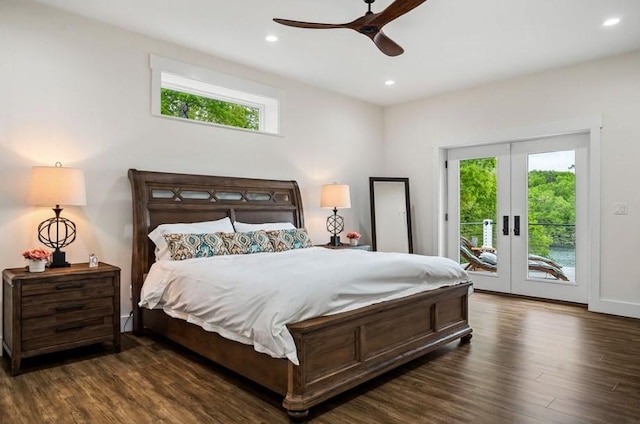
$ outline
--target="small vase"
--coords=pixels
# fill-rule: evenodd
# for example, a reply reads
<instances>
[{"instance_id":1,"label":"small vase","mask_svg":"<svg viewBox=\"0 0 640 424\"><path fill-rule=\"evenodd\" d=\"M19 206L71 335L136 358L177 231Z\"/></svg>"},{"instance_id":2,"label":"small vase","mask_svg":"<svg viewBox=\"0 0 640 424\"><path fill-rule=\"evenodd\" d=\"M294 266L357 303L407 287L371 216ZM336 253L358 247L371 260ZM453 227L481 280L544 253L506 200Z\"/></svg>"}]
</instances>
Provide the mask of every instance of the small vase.
<instances>
[{"instance_id":1,"label":"small vase","mask_svg":"<svg viewBox=\"0 0 640 424\"><path fill-rule=\"evenodd\" d=\"M28 260L28 266L29 272L44 272L45 270L46 261L44 260Z\"/></svg>"},{"instance_id":2,"label":"small vase","mask_svg":"<svg viewBox=\"0 0 640 424\"><path fill-rule=\"evenodd\" d=\"M353 246L357 246L358 244L358 239L354 238L351 238L350 241L350 245Z\"/></svg>"}]
</instances>

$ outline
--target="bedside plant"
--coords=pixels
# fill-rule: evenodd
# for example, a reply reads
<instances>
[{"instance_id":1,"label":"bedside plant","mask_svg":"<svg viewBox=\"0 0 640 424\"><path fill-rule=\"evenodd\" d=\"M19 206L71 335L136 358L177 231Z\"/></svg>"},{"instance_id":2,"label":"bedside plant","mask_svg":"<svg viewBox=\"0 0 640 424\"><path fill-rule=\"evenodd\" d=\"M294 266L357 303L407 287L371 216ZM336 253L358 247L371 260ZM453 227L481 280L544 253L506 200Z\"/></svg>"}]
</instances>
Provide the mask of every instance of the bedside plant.
<instances>
[{"instance_id":1,"label":"bedside plant","mask_svg":"<svg viewBox=\"0 0 640 424\"><path fill-rule=\"evenodd\" d=\"M43 248L36 248L34 249L30 249L23 252L22 255L28 262L29 272L44 272L47 262L51 256L51 252Z\"/></svg>"},{"instance_id":2,"label":"bedside plant","mask_svg":"<svg viewBox=\"0 0 640 424\"><path fill-rule=\"evenodd\" d=\"M358 245L358 241L361 237L361 234L357 232L353 231L355 232L348 232L346 235L346 236L349 240L351 245L356 246Z\"/></svg>"}]
</instances>

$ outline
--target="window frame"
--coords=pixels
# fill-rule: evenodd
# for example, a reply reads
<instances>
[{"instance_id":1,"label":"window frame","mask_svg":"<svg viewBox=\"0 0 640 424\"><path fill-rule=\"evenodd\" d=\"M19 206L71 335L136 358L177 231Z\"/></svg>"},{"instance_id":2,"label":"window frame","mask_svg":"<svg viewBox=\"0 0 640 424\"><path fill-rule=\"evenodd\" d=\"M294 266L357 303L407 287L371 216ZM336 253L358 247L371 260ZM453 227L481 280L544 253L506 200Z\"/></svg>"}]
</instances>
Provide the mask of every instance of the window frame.
<instances>
[{"instance_id":1,"label":"window frame","mask_svg":"<svg viewBox=\"0 0 640 424\"><path fill-rule=\"evenodd\" d=\"M281 110L284 99L284 90L239 78L201 67L154 55L150 55L151 80L151 115L187 122L255 133L282 136ZM259 129L256 130L161 114L161 88L166 88L172 90L259 109Z\"/></svg>"}]
</instances>

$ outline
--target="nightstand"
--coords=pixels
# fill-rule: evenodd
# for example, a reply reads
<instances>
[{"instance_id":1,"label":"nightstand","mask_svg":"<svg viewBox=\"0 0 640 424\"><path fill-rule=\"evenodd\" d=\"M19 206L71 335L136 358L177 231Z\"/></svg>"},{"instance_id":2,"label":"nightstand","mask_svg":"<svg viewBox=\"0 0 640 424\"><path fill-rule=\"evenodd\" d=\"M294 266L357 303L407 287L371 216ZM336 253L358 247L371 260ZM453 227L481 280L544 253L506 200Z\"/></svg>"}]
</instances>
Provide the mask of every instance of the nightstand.
<instances>
[{"instance_id":1,"label":"nightstand","mask_svg":"<svg viewBox=\"0 0 640 424\"><path fill-rule=\"evenodd\" d=\"M64 268L47 269L43 272L31 273L24 268L7 269L3 271L3 355L8 355L10 362L9 372L12 376L19 373L22 359L44 354L102 342L112 342L116 352L120 352L120 268L100 262L98 267L90 268L87 262Z\"/></svg>"},{"instance_id":2,"label":"nightstand","mask_svg":"<svg viewBox=\"0 0 640 424\"><path fill-rule=\"evenodd\" d=\"M348 244L342 244L338 246L326 244L322 244L324 245L315 245L318 247L322 247L332 249L350 249L363 250L370 251L370 245L364 244L360 244L355 246Z\"/></svg>"}]
</instances>

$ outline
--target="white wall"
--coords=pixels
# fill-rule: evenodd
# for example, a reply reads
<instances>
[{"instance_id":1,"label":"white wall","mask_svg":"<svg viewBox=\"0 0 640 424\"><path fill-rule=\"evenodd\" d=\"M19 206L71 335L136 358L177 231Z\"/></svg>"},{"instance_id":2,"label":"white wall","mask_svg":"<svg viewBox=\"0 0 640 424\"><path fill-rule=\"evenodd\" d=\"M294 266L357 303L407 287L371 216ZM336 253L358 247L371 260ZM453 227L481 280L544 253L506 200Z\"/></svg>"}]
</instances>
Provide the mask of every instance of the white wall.
<instances>
[{"instance_id":1,"label":"white wall","mask_svg":"<svg viewBox=\"0 0 640 424\"><path fill-rule=\"evenodd\" d=\"M640 72L640 51L615 57L505 81L390 107L385 110L385 175L410 176L411 184L417 253L437 253L435 216L437 199L436 186L437 173L433 170L440 147L464 144L473 139L493 139L492 135L523 127L543 126L550 123L602 116L603 128L601 134L601 271L600 302L605 312L640 317L640 278L634 267L640 250L640 197L637 183L640 179ZM628 202L628 216L613 215L615 202Z\"/></svg>"},{"instance_id":2,"label":"white wall","mask_svg":"<svg viewBox=\"0 0 640 424\"><path fill-rule=\"evenodd\" d=\"M226 61L43 6L12 0L1 0L0 5L0 118L0 233L5 241L0 244L0 268L24 266L20 251L38 244L35 229L38 223L54 214L50 209L27 206L26 197L30 167L38 165L52 166L56 161L85 170L87 189L87 207L65 209L62 215L75 221L78 227L78 240L65 249L69 262L86 262L91 251L102 260L122 268L122 315L131 310L129 298L132 218L128 168L147 170L297 180L302 192L307 227L315 243L329 242L324 222L330 211L319 209L320 185L335 181L351 185L352 208L341 212L345 219L345 230L361 232L367 240L370 232L368 178L381 170L382 130L383 117L381 108ZM151 116L149 53L197 65L285 90L287 99L281 115L285 136L279 137L180 122Z\"/></svg>"}]
</instances>

